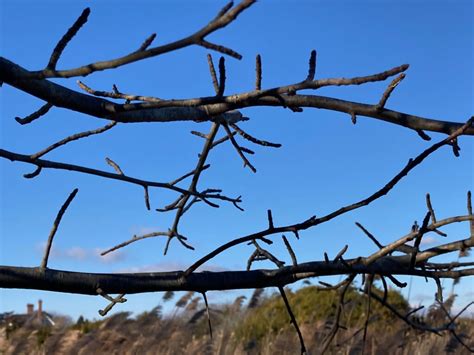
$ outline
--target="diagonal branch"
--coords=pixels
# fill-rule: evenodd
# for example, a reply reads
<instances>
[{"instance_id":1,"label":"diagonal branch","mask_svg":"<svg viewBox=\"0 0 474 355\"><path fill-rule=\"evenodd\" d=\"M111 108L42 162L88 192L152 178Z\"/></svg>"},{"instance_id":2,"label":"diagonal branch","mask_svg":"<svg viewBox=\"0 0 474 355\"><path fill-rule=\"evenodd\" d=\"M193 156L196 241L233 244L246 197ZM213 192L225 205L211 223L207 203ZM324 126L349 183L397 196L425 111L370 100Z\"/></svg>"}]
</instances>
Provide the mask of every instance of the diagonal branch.
<instances>
[{"instance_id":1,"label":"diagonal branch","mask_svg":"<svg viewBox=\"0 0 474 355\"><path fill-rule=\"evenodd\" d=\"M77 187L71 193L61 207L53 223L53 226L48 237L47 243L45 248L45 252L42 261L40 265L40 270L44 272L46 270L50 252L52 246L53 240L63 216L70 204L76 195L78 191Z\"/></svg>"},{"instance_id":2,"label":"diagonal branch","mask_svg":"<svg viewBox=\"0 0 474 355\"><path fill-rule=\"evenodd\" d=\"M95 72L115 68L148 58L157 56L193 45L198 45L230 55L238 59L242 58L239 54L225 47L208 42L203 39L217 30L225 27L236 19L238 15L253 4L256 0L244 0L233 8L226 7L227 11L222 12L205 26L193 34L189 36L168 44L143 50L138 50L119 58L92 63L77 68L66 70L56 70L48 68L47 69L31 73L30 79L57 78L66 78L78 76L85 76ZM64 46L70 40L66 39Z\"/></svg>"},{"instance_id":3,"label":"diagonal branch","mask_svg":"<svg viewBox=\"0 0 474 355\"><path fill-rule=\"evenodd\" d=\"M90 8L85 8L81 14L72 26L68 30L66 33L60 40L55 47L52 53L49 61L47 65L45 70L51 71L55 71L57 63L63 51L67 45L77 33L83 25L87 22L90 12Z\"/></svg>"},{"instance_id":4,"label":"diagonal branch","mask_svg":"<svg viewBox=\"0 0 474 355\"><path fill-rule=\"evenodd\" d=\"M113 121L105 126L94 130L91 130L75 134L67 137L32 155L30 157L34 160L39 158L53 150L70 142L93 135L102 133L114 127L118 123Z\"/></svg>"}]
</instances>

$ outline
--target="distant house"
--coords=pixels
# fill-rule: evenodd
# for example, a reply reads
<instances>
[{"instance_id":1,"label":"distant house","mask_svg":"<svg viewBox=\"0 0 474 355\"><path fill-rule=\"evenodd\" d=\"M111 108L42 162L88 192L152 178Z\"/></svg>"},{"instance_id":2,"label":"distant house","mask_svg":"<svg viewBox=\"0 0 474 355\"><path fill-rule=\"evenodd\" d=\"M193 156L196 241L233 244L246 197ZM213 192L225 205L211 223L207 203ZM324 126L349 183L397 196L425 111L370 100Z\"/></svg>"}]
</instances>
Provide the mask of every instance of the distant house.
<instances>
[{"instance_id":1,"label":"distant house","mask_svg":"<svg viewBox=\"0 0 474 355\"><path fill-rule=\"evenodd\" d=\"M38 300L38 308L35 312L34 304L26 304L26 314L15 314L12 312L8 312L0 314L0 324L5 326L10 329L18 328L23 326L34 327L41 327L46 326L51 327L55 325L55 323L51 315L44 311L43 310L43 305L42 300Z\"/></svg>"}]
</instances>

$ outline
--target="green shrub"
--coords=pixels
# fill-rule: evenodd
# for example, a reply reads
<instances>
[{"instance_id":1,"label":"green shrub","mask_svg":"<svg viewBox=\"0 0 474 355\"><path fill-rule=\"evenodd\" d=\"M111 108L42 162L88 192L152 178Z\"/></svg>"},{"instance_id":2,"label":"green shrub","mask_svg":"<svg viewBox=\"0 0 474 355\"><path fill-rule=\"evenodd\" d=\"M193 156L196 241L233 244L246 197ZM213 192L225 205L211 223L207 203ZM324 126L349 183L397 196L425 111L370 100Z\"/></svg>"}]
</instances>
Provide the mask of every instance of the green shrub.
<instances>
[{"instance_id":1,"label":"green shrub","mask_svg":"<svg viewBox=\"0 0 474 355\"><path fill-rule=\"evenodd\" d=\"M260 306L249 310L241 323L237 326L235 334L238 341L247 342L253 340L260 340L268 334L274 334L283 329L291 327L290 320L285 305L278 293L263 300ZM288 299L299 325L306 323L312 324L318 321L325 322L334 318L339 299L339 291L331 290L323 291L314 286L309 286L300 289L296 292L286 291ZM345 303L343 315L341 322L347 327L356 326L367 313L367 296L357 291L354 287L350 286L347 291L344 299ZM371 300L371 315L373 319L372 324L381 324L389 326L391 322L386 320L393 320L395 316L375 300ZM408 303L398 291L389 290L387 294L387 302L403 313L409 309ZM382 297L383 293L373 285L372 291Z\"/></svg>"}]
</instances>

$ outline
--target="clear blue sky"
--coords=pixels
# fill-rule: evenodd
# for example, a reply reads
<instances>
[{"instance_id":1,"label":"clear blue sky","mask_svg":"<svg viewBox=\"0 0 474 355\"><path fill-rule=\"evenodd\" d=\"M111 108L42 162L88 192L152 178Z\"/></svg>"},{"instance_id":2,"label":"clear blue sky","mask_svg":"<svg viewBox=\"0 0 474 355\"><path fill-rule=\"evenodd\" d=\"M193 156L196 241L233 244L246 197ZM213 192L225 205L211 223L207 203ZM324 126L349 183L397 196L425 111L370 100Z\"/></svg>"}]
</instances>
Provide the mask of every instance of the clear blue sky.
<instances>
[{"instance_id":1,"label":"clear blue sky","mask_svg":"<svg viewBox=\"0 0 474 355\"><path fill-rule=\"evenodd\" d=\"M182 269L218 245L266 226L266 210L271 207L276 225L298 222L314 214L321 215L371 194L398 172L410 157L416 156L429 145L414 132L361 116L354 127L347 115L310 108L299 114L279 108L251 108L243 112L252 119L241 126L255 136L284 144L279 150L251 147L258 154L250 157L258 170L257 175L242 167L241 161L230 145L222 145L210 154L211 169L204 173L200 187L221 187L229 196L243 195L245 214L225 205L218 209L199 205L184 216L181 230L197 249L189 252L175 242L166 258L162 254L165 239L150 239L130 246L109 259L101 260L96 252L130 238L133 233L168 229L174 216L145 211L142 189L122 183L68 172L46 171L31 181L21 177L33 167L0 159L0 265L39 266L42 247L60 205L75 186L80 188L58 231L49 267L77 271L104 272ZM431 118L465 122L473 113L473 4L469 1L394 1L260 1L240 16L236 22L210 38L240 52L245 57L240 61L227 57L227 93L251 90L254 84L254 57L260 52L263 64L263 88L297 82L306 76L309 52L318 50L317 78L367 75L409 62L407 77L398 87L386 107ZM210 20L225 2L221 1L86 1L25 1L1 0L1 55L33 71L44 67L55 44L87 5L93 10L86 25L68 46L57 66L65 69L116 57L135 49L153 32L158 33L154 44L162 44L192 33ZM425 193L430 192L438 217L465 214L465 192L473 187L473 139L461 138L461 157L455 159L449 148L438 151L400 183L389 195L369 206L303 233L300 241L292 243L300 261L321 260L325 251L331 256L349 243L348 257L357 256L376 250L353 224L359 220L384 243L407 234L414 220L420 221L426 212ZM102 135L75 142L46 156L50 159L108 170L104 157L117 161L126 174L157 181L170 181L193 168L203 142L188 131L208 129L209 123L121 125ZM97 73L82 80L98 90L109 90L114 82L124 92L173 98L213 95L206 59L207 50L193 47L110 71ZM56 108L34 123L20 127L13 118L30 114L44 103L6 85L0 89L1 119L0 133L1 148L31 154L70 134L105 125L103 120ZM20 290L0 290L0 311L23 312L26 303L42 298L48 311L95 317L106 300L93 297ZM368 103L377 102L387 83L348 88L325 88L319 94ZM243 269L252 250L248 246L231 250L211 262L211 268ZM142 311L158 304L161 294L135 295L117 310ZM412 302L429 304L435 291L434 283L414 280L410 297ZM152 208L161 207L173 200L174 194L154 189L151 193ZM474 296L473 278L462 281L456 290L461 296L459 306ZM449 238L463 238L469 233L467 224L448 228ZM210 296L213 303L242 293L214 293ZM290 259L279 241L273 250L285 260ZM75 79L56 81L78 91ZM431 134L435 141L443 135Z\"/></svg>"}]
</instances>

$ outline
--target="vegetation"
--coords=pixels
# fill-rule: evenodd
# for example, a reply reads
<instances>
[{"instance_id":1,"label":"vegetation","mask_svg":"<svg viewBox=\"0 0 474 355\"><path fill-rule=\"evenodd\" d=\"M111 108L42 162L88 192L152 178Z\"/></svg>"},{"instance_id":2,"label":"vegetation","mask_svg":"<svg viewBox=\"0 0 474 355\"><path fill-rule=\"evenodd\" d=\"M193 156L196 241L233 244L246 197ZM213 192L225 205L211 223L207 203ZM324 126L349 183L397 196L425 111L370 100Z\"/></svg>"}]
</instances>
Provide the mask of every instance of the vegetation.
<instances>
[{"instance_id":1,"label":"vegetation","mask_svg":"<svg viewBox=\"0 0 474 355\"><path fill-rule=\"evenodd\" d=\"M298 344L298 340L293 330L284 304L278 294L267 294L258 289L245 304L245 296L237 297L233 303L210 306L213 337L209 336L208 321L205 307L192 291L173 301L175 308L167 315L162 315L162 304L133 317L130 312L120 312L99 321L79 317L76 323L61 327L35 329L31 327L17 328L9 337L1 340L0 353L10 354L23 353L39 354L44 352L58 354L83 353L114 353L164 354L185 353L198 354L207 353L228 354L276 354L293 353ZM453 337L440 337L434 334L414 330L379 303L372 300L369 327L365 348L375 354L395 353L402 347L405 354L416 351L420 354L445 353L468 354L467 350ZM322 345L321 340L326 336L334 321L338 304L338 291L309 285L295 291L285 290L289 301L295 305L293 310L300 323L310 353L319 353ZM352 285L347 290L344 311L339 322L342 326L327 353L334 354L360 351L364 334L363 330L367 315L368 296ZM434 304L423 313L417 312L414 318L419 323L443 324L448 318L444 309L450 312L455 298L453 294L442 303ZM396 290L390 289L386 295L387 301L403 314L410 311L409 302ZM457 324L457 333L468 345L474 334L474 318L463 318ZM176 294L166 293L161 303L171 302ZM374 285L372 291L383 298L383 292Z\"/></svg>"}]
</instances>

